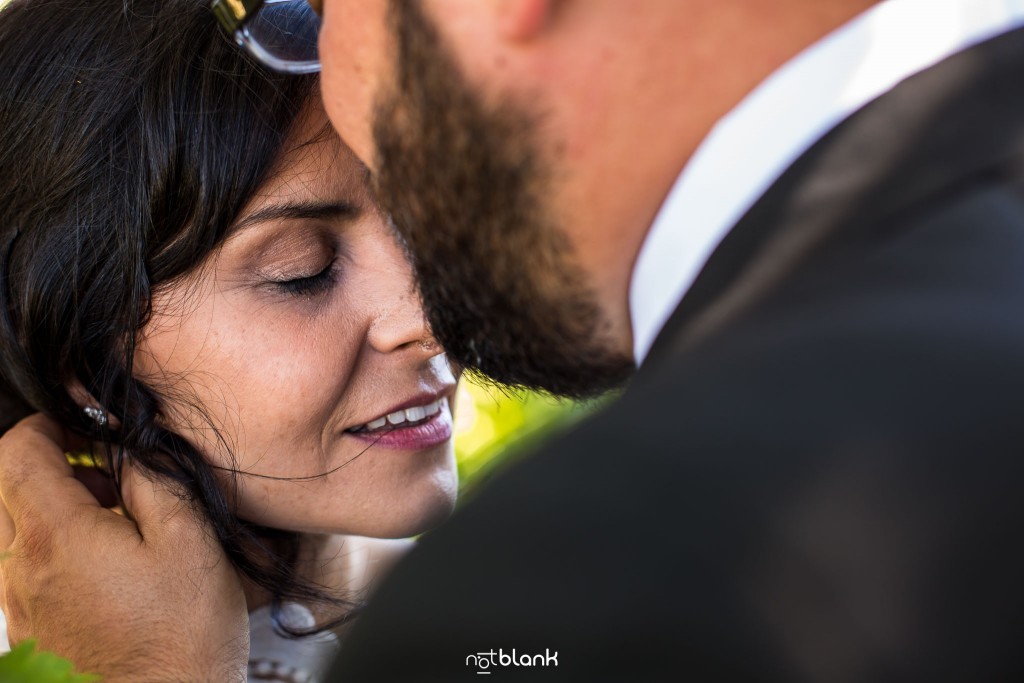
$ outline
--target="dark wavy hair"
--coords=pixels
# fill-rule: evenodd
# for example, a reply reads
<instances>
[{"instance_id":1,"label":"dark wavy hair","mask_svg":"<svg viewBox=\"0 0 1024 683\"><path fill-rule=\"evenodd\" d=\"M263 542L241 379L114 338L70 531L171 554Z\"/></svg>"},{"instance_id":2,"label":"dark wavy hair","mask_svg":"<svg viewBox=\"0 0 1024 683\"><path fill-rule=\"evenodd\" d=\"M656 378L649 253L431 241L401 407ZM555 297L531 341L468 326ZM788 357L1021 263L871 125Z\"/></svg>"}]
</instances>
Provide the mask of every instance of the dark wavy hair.
<instances>
[{"instance_id":1,"label":"dark wavy hair","mask_svg":"<svg viewBox=\"0 0 1024 683\"><path fill-rule=\"evenodd\" d=\"M265 71L232 45L216 24L204 0L14 0L0 12L0 373L12 392L0 405L24 412L25 405L49 415L76 432L104 445L117 488L125 459L173 483L196 512L207 518L231 561L244 577L270 593L276 607L284 600L349 607L344 600L298 576L299 535L255 526L236 517L221 478L185 438L161 426L167 396L135 379L132 371L137 335L149 316L153 291L193 271L224 239L232 222L272 171L301 109L318 93L316 77L282 76ZM116 419L119 427L97 426L68 390L78 383ZM289 631L274 609L278 630Z\"/></svg>"}]
</instances>

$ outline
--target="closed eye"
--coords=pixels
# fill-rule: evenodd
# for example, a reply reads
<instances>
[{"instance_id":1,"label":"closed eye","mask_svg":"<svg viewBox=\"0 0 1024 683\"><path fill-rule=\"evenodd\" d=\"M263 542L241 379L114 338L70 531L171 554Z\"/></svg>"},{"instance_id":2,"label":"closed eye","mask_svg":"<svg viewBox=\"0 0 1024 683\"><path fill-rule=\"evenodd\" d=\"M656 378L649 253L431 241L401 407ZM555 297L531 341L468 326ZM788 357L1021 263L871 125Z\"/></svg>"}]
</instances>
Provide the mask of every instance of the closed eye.
<instances>
[{"instance_id":1,"label":"closed eye","mask_svg":"<svg viewBox=\"0 0 1024 683\"><path fill-rule=\"evenodd\" d=\"M321 271L312 275L280 281L273 281L273 286L283 293L300 297L311 297L325 293L335 284L338 278L338 260L336 257Z\"/></svg>"}]
</instances>

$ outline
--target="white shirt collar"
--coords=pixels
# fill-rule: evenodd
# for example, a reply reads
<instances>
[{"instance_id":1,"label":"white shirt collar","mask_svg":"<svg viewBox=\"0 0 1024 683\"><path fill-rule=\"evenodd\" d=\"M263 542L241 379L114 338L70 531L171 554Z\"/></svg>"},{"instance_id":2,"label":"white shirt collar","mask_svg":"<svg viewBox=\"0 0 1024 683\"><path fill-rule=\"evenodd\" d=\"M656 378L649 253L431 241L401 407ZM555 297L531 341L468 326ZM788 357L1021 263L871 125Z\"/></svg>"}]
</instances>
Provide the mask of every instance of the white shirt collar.
<instances>
[{"instance_id":1,"label":"white shirt collar","mask_svg":"<svg viewBox=\"0 0 1024 683\"><path fill-rule=\"evenodd\" d=\"M716 247L735 224L794 161L837 124L908 77L972 45L1024 24L1024 0L888 0L871 8L790 60L763 82L713 128L686 165L663 204L645 240L632 274L630 300L635 358L641 364L664 325Z\"/></svg>"}]
</instances>

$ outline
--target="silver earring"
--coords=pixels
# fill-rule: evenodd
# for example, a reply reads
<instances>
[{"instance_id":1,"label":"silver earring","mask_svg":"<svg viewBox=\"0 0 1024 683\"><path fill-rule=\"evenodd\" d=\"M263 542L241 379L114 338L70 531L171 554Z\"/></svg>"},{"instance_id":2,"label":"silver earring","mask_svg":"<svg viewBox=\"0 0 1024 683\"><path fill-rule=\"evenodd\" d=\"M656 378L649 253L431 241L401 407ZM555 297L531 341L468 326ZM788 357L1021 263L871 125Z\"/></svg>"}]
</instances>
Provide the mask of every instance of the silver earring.
<instances>
[{"instance_id":1,"label":"silver earring","mask_svg":"<svg viewBox=\"0 0 1024 683\"><path fill-rule=\"evenodd\" d=\"M107 425L108 421L108 417L106 411L96 407L90 406L86 406L83 410L86 416L93 420L99 427L103 427Z\"/></svg>"}]
</instances>

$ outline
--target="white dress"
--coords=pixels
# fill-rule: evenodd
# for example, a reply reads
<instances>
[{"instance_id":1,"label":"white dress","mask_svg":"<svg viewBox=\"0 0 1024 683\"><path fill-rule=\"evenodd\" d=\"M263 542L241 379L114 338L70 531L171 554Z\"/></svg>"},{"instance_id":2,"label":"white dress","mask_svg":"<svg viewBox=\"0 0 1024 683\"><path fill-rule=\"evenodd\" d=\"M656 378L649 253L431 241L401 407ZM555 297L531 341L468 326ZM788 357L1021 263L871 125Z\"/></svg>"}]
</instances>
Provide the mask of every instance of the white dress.
<instances>
[{"instance_id":1,"label":"white dress","mask_svg":"<svg viewBox=\"0 0 1024 683\"><path fill-rule=\"evenodd\" d=\"M249 614L250 634L250 656L248 670L248 682L253 683L260 681L291 683L321 683L338 649L339 643L337 636L329 631L308 638L294 639L282 637L274 631L270 616L270 606L264 606ZM310 628L315 624L314 616L305 606L288 602L282 609L283 621L292 627L299 629Z\"/></svg>"}]
</instances>

